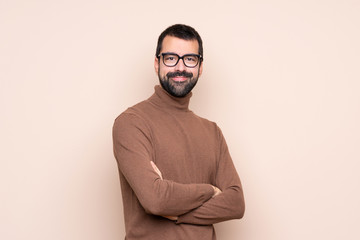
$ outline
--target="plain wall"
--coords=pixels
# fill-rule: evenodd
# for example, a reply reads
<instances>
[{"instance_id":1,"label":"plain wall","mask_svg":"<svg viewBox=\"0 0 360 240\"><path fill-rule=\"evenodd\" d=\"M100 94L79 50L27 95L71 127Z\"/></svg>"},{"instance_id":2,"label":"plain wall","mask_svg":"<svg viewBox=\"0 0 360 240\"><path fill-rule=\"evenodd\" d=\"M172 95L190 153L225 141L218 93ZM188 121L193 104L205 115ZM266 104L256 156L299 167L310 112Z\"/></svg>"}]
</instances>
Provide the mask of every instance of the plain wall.
<instances>
[{"instance_id":1,"label":"plain wall","mask_svg":"<svg viewBox=\"0 0 360 240\"><path fill-rule=\"evenodd\" d=\"M177 23L189 24L198 30L204 41L204 73L194 91L190 108L199 115L215 121L222 129L243 184L247 207L244 219L216 224L218 240L301 240L305 239L350 240L360 239L359 227L360 219L360 126L360 72L360 2L355 0L331 1L310 0L300 1L261 0L243 1L167 1L63 0L54 1L0 0L0 239L7 240L105 240L124 239L122 202L116 162L113 156L111 131L114 118L128 107L149 97L158 81L153 66L157 36L168 26Z\"/></svg>"}]
</instances>

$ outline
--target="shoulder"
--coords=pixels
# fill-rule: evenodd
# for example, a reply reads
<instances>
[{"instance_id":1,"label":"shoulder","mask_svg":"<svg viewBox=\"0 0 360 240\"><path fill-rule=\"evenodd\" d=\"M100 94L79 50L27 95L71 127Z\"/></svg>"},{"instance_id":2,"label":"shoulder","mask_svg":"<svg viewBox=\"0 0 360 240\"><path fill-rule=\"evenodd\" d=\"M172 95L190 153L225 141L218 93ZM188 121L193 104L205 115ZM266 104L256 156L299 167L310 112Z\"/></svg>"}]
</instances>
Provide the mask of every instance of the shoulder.
<instances>
[{"instance_id":1,"label":"shoulder","mask_svg":"<svg viewBox=\"0 0 360 240\"><path fill-rule=\"evenodd\" d=\"M143 101L138 103L128 108L123 112L115 118L115 123L120 122L126 122L133 119L139 119L143 118L144 115L146 115L146 109L148 109L150 104L148 104L150 103L146 100Z\"/></svg>"},{"instance_id":2,"label":"shoulder","mask_svg":"<svg viewBox=\"0 0 360 240\"><path fill-rule=\"evenodd\" d=\"M208 129L214 132L218 135L220 133L221 133L220 127L219 127L217 123L213 121L206 118L202 117L199 116L194 113L193 114L198 120L199 121L200 121L202 125L206 127Z\"/></svg>"},{"instance_id":3,"label":"shoulder","mask_svg":"<svg viewBox=\"0 0 360 240\"><path fill-rule=\"evenodd\" d=\"M115 119L113 127L114 130L118 130L122 129L124 130L128 129L129 130L132 128L147 128L147 118L146 109L148 109L150 104L149 104L147 100L145 100L127 109L118 116Z\"/></svg>"}]
</instances>

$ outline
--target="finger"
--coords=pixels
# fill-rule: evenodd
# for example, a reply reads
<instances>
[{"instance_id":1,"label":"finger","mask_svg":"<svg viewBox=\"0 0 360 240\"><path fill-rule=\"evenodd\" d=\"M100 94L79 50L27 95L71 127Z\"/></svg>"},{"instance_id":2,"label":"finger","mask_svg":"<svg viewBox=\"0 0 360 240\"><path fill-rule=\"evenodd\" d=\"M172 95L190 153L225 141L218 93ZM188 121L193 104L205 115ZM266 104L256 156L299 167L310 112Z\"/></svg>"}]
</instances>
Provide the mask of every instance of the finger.
<instances>
[{"instance_id":1,"label":"finger","mask_svg":"<svg viewBox=\"0 0 360 240\"><path fill-rule=\"evenodd\" d=\"M153 161L150 161L151 164L156 173L160 176L161 179L164 179L162 177L162 173L161 172L158 168Z\"/></svg>"},{"instance_id":2,"label":"finger","mask_svg":"<svg viewBox=\"0 0 360 240\"><path fill-rule=\"evenodd\" d=\"M213 197L214 197L222 193L222 191L218 188L216 186L212 186L214 190L214 192Z\"/></svg>"},{"instance_id":3,"label":"finger","mask_svg":"<svg viewBox=\"0 0 360 240\"><path fill-rule=\"evenodd\" d=\"M174 221L178 220L178 217L176 216L163 216L163 217L168 219Z\"/></svg>"}]
</instances>

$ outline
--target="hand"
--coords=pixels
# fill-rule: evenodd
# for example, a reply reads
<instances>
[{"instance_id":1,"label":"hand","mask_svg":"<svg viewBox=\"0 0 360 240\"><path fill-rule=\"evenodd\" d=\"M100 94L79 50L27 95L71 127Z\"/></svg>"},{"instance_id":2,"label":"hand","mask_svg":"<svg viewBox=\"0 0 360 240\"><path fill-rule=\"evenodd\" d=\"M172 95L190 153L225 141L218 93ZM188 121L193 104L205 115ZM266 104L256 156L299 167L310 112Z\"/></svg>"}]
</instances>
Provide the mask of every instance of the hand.
<instances>
[{"instance_id":1,"label":"hand","mask_svg":"<svg viewBox=\"0 0 360 240\"><path fill-rule=\"evenodd\" d=\"M223 192L218 188L216 186L212 186L214 190L214 195L211 197L214 197L220 194L221 193Z\"/></svg>"},{"instance_id":2,"label":"hand","mask_svg":"<svg viewBox=\"0 0 360 240\"><path fill-rule=\"evenodd\" d=\"M163 179L162 174L160 170L158 168L153 161L150 161L151 164L156 173L158 174L161 179L162 181ZM163 217L173 221L175 221L179 218L176 216L161 216Z\"/></svg>"},{"instance_id":3,"label":"hand","mask_svg":"<svg viewBox=\"0 0 360 240\"><path fill-rule=\"evenodd\" d=\"M163 217L173 221L177 221L178 219L178 217L176 216L161 216Z\"/></svg>"},{"instance_id":4,"label":"hand","mask_svg":"<svg viewBox=\"0 0 360 240\"><path fill-rule=\"evenodd\" d=\"M158 168L153 161L150 161L151 164L156 173L160 176L161 180L163 180L162 174L160 170Z\"/></svg>"}]
</instances>

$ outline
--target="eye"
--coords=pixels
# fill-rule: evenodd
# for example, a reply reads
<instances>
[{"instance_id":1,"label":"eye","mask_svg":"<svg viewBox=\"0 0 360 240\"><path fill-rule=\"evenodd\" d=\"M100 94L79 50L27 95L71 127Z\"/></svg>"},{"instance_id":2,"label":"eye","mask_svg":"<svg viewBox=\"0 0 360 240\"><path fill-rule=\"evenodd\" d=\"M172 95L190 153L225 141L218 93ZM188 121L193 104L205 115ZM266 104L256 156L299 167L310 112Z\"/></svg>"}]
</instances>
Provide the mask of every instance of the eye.
<instances>
[{"instance_id":1,"label":"eye","mask_svg":"<svg viewBox=\"0 0 360 240\"><path fill-rule=\"evenodd\" d=\"M192 62L196 61L195 57L191 56L188 56L188 58L187 56L185 60L191 62Z\"/></svg>"},{"instance_id":2,"label":"eye","mask_svg":"<svg viewBox=\"0 0 360 240\"><path fill-rule=\"evenodd\" d=\"M164 55L164 61L169 62L176 62L178 58L176 55L170 54L166 54L168 55Z\"/></svg>"}]
</instances>

